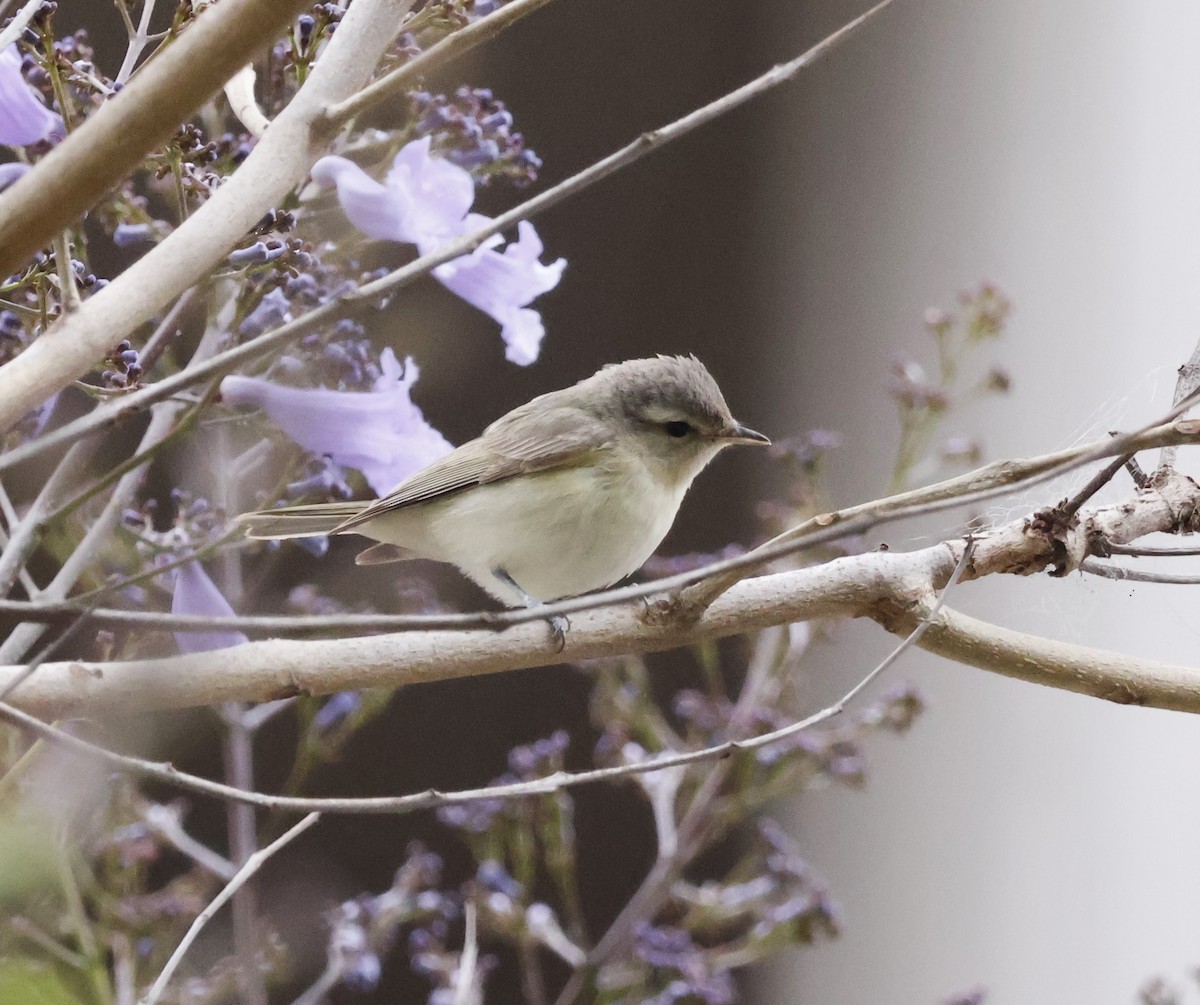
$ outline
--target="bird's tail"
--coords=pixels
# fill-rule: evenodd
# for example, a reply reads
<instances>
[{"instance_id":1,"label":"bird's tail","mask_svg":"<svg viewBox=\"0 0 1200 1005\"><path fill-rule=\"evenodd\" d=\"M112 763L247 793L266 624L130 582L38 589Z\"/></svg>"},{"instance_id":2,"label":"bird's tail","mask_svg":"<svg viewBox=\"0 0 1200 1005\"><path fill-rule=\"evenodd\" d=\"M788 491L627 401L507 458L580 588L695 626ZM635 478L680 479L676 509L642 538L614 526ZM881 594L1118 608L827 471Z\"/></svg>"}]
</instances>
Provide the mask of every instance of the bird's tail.
<instances>
[{"instance_id":1,"label":"bird's tail","mask_svg":"<svg viewBox=\"0 0 1200 1005\"><path fill-rule=\"evenodd\" d=\"M235 521L245 527L247 537L255 539L277 540L330 535L343 522L357 515L368 505L370 501L349 501L332 503L304 505L284 508L254 511L238 516Z\"/></svg>"}]
</instances>

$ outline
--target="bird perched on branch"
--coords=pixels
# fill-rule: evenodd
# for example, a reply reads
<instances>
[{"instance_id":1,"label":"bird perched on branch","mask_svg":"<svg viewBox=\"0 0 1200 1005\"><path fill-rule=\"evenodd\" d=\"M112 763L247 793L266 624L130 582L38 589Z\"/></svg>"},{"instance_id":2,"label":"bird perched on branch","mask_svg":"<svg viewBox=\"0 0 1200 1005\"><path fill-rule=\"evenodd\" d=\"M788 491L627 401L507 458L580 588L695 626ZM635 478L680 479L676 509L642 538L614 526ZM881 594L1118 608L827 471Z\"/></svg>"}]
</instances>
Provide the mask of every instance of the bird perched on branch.
<instances>
[{"instance_id":1,"label":"bird perched on branch","mask_svg":"<svg viewBox=\"0 0 1200 1005\"><path fill-rule=\"evenodd\" d=\"M419 558L451 563L493 596L511 606L534 606L610 586L639 568L665 537L694 478L726 445L770 443L767 437L735 421L714 378L695 357L661 356L609 365L571 387L541 395L496 420L480 435L405 480L380 499L308 505L251 512L238 518L251 538L272 540L355 533L379 542L357 555L356 564L369 565ZM560 647L565 640L566 621L561 616L549 619Z\"/></svg>"}]
</instances>

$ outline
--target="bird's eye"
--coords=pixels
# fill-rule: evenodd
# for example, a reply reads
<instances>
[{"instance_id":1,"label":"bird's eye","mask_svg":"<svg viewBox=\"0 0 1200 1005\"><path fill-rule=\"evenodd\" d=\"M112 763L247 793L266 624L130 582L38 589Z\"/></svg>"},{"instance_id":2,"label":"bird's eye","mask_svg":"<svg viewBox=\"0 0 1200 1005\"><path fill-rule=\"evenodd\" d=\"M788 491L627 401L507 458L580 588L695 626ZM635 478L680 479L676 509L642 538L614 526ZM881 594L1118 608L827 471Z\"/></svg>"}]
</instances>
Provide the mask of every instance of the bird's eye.
<instances>
[{"instance_id":1,"label":"bird's eye","mask_svg":"<svg viewBox=\"0 0 1200 1005\"><path fill-rule=\"evenodd\" d=\"M668 435L674 438L682 438L686 436L690 433L692 428L688 422L681 420L676 420L665 422L664 428Z\"/></svg>"}]
</instances>

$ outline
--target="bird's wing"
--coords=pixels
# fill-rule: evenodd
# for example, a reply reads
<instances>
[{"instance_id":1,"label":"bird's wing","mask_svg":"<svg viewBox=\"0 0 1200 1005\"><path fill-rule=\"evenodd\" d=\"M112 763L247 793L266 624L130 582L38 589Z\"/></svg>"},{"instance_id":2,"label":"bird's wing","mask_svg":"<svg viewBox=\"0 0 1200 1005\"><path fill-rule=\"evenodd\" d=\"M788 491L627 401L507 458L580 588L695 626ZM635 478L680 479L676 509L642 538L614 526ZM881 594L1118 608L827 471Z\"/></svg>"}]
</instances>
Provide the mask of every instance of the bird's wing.
<instances>
[{"instance_id":1,"label":"bird's wing","mask_svg":"<svg viewBox=\"0 0 1200 1005\"><path fill-rule=\"evenodd\" d=\"M582 465L593 459L596 452L611 446L611 434L606 424L572 406L565 405L548 408L544 405L535 410L522 406L493 423L483 435L458 447L449 454L403 481L390 492L338 526L335 532L345 531L396 510L451 494L472 486L500 481L517 475Z\"/></svg>"}]
</instances>

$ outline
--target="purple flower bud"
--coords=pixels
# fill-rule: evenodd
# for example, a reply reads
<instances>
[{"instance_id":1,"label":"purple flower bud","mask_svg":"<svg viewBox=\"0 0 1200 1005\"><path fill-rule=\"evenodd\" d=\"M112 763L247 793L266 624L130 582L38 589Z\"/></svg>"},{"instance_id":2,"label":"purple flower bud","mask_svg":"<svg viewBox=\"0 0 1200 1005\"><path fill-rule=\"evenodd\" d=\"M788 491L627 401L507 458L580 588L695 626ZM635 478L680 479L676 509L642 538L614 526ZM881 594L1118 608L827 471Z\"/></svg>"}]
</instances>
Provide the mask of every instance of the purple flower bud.
<instances>
[{"instance_id":1,"label":"purple flower bud","mask_svg":"<svg viewBox=\"0 0 1200 1005\"><path fill-rule=\"evenodd\" d=\"M480 863L476 875L477 881L486 889L490 891L503 894L515 900L522 899L524 892L522 885L511 876L502 864L492 859Z\"/></svg>"},{"instance_id":2,"label":"purple flower bud","mask_svg":"<svg viewBox=\"0 0 1200 1005\"><path fill-rule=\"evenodd\" d=\"M273 289L264 295L260 302L241 323L239 331L242 335L251 337L259 335L265 331L278 325L287 318L290 308L287 298L281 290Z\"/></svg>"},{"instance_id":3,"label":"purple flower bud","mask_svg":"<svg viewBox=\"0 0 1200 1005\"><path fill-rule=\"evenodd\" d=\"M203 569L199 562L193 561L180 566L176 572L172 608L172 614L192 614L208 616L228 616L234 613L232 608ZM180 631L175 633L177 644L182 653L189 654L230 647L246 643L248 639L243 633L232 631Z\"/></svg>"},{"instance_id":4,"label":"purple flower bud","mask_svg":"<svg viewBox=\"0 0 1200 1005\"><path fill-rule=\"evenodd\" d=\"M152 240L153 231L150 225L145 223L137 224L120 223L116 226L113 233L113 242L118 247L127 247Z\"/></svg>"},{"instance_id":5,"label":"purple flower bud","mask_svg":"<svg viewBox=\"0 0 1200 1005\"><path fill-rule=\"evenodd\" d=\"M344 691L334 695L323 704L312 720L312 729L318 736L325 736L343 726L349 718L358 712L362 706L361 695L356 691Z\"/></svg>"}]
</instances>

